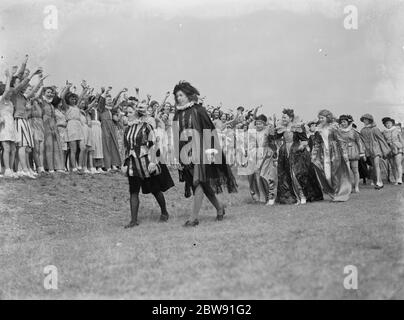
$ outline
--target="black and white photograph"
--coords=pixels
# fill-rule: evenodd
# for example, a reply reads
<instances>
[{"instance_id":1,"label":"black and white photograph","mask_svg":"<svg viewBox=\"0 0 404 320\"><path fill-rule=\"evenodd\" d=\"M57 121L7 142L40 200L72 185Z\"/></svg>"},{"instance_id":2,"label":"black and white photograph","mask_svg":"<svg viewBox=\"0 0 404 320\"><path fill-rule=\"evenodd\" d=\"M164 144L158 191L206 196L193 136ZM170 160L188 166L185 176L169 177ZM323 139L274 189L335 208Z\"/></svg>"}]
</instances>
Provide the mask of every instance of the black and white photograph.
<instances>
[{"instance_id":1,"label":"black and white photograph","mask_svg":"<svg viewBox=\"0 0 404 320\"><path fill-rule=\"evenodd\" d=\"M0 3L0 300L143 300L153 304L145 309L149 316L187 316L254 315L256 310L249 301L269 300L404 300L404 0L4 0ZM200 301L191 308L184 302Z\"/></svg>"}]
</instances>

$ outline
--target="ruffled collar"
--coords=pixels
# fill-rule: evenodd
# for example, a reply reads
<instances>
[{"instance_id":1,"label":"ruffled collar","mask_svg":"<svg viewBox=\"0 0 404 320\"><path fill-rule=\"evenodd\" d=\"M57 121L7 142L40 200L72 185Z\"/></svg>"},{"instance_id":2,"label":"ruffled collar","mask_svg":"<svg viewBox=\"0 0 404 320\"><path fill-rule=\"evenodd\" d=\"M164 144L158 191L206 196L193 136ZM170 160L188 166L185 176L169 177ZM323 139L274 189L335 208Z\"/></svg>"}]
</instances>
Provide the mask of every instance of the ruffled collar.
<instances>
[{"instance_id":1,"label":"ruffled collar","mask_svg":"<svg viewBox=\"0 0 404 320\"><path fill-rule=\"evenodd\" d=\"M180 111L187 109L191 107L196 103L192 101L193 102L190 102L186 104L183 106L178 106L178 105L176 106L177 110L181 110Z\"/></svg>"},{"instance_id":2,"label":"ruffled collar","mask_svg":"<svg viewBox=\"0 0 404 320\"><path fill-rule=\"evenodd\" d=\"M137 124L148 122L146 120L146 118L144 115L143 117L132 119L134 120L128 120L128 126L138 125Z\"/></svg>"},{"instance_id":3,"label":"ruffled collar","mask_svg":"<svg viewBox=\"0 0 404 320\"><path fill-rule=\"evenodd\" d=\"M42 98L42 100L50 104L53 100L53 98L47 98L47 97L43 95Z\"/></svg>"},{"instance_id":4,"label":"ruffled collar","mask_svg":"<svg viewBox=\"0 0 404 320\"><path fill-rule=\"evenodd\" d=\"M344 132L348 132L352 129L352 125L350 123L347 128L341 128L343 127L338 128L340 129L340 131Z\"/></svg>"},{"instance_id":5,"label":"ruffled collar","mask_svg":"<svg viewBox=\"0 0 404 320\"><path fill-rule=\"evenodd\" d=\"M372 128L376 127L376 124L372 123L369 124L364 126L366 128Z\"/></svg>"},{"instance_id":6,"label":"ruffled collar","mask_svg":"<svg viewBox=\"0 0 404 320\"><path fill-rule=\"evenodd\" d=\"M386 128L385 131L392 131L396 129L398 127L392 126L390 129Z\"/></svg>"},{"instance_id":7,"label":"ruffled collar","mask_svg":"<svg viewBox=\"0 0 404 320\"><path fill-rule=\"evenodd\" d=\"M287 131L294 132L299 132L299 133L303 132L303 130L302 123L296 123L292 122L291 124L287 126L283 125L278 126L275 130L279 134L283 133Z\"/></svg>"}]
</instances>

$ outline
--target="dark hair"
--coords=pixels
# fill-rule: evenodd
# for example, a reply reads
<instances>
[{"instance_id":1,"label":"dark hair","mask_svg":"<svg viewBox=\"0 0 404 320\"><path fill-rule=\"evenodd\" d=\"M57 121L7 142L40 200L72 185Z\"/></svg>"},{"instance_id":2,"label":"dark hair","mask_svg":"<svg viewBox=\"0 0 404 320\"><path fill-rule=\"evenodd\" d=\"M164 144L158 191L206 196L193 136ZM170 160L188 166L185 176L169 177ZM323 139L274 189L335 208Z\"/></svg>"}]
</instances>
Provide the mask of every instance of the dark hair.
<instances>
[{"instance_id":1,"label":"dark hair","mask_svg":"<svg viewBox=\"0 0 404 320\"><path fill-rule=\"evenodd\" d=\"M149 103L149 107L155 108L154 107L155 105L159 105L159 103L157 101L153 100Z\"/></svg>"},{"instance_id":2,"label":"dark hair","mask_svg":"<svg viewBox=\"0 0 404 320\"><path fill-rule=\"evenodd\" d=\"M199 91L188 82L184 81L180 81L174 88L173 93L176 101L177 101L177 97L176 96L177 92L181 91L188 97L189 101L192 101L197 102L198 100L198 96L200 95Z\"/></svg>"},{"instance_id":3,"label":"dark hair","mask_svg":"<svg viewBox=\"0 0 404 320\"><path fill-rule=\"evenodd\" d=\"M384 117L382 120L383 125L386 126L386 123L389 122L391 122L394 126L395 124L395 120L389 117Z\"/></svg>"},{"instance_id":4,"label":"dark hair","mask_svg":"<svg viewBox=\"0 0 404 320\"><path fill-rule=\"evenodd\" d=\"M265 123L267 122L267 118L264 114L260 114L262 115L257 116L255 120L256 121L261 121Z\"/></svg>"},{"instance_id":5,"label":"dark hair","mask_svg":"<svg viewBox=\"0 0 404 320\"><path fill-rule=\"evenodd\" d=\"M78 103L78 95L74 93L69 92L66 96L66 101L69 106L70 104L69 102L71 98L75 98L77 101Z\"/></svg>"},{"instance_id":6,"label":"dark hair","mask_svg":"<svg viewBox=\"0 0 404 320\"><path fill-rule=\"evenodd\" d=\"M138 102L138 98L134 96L131 96L127 99L130 101L134 101Z\"/></svg>"},{"instance_id":7,"label":"dark hair","mask_svg":"<svg viewBox=\"0 0 404 320\"><path fill-rule=\"evenodd\" d=\"M55 89L53 87L49 86L48 87L44 87L42 92L44 93L48 90L51 90L53 92L51 93L56 93Z\"/></svg>"},{"instance_id":8,"label":"dark hair","mask_svg":"<svg viewBox=\"0 0 404 320\"><path fill-rule=\"evenodd\" d=\"M13 88L17 79L19 79L19 77L15 76L14 75L11 79L10 83L10 87L12 87Z\"/></svg>"},{"instance_id":9,"label":"dark hair","mask_svg":"<svg viewBox=\"0 0 404 320\"><path fill-rule=\"evenodd\" d=\"M294 110L292 109L290 109L284 108L282 112L282 113L287 115L288 117L292 119L293 122L295 116L294 114Z\"/></svg>"}]
</instances>

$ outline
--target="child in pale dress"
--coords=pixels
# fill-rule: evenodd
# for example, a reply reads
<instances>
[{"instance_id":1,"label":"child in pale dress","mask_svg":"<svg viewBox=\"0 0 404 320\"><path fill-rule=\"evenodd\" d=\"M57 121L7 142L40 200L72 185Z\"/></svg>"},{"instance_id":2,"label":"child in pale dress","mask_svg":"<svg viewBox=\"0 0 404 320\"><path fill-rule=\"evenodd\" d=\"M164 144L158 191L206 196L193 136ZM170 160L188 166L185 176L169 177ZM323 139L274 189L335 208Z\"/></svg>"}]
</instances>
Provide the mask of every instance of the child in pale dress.
<instances>
[{"instance_id":1,"label":"child in pale dress","mask_svg":"<svg viewBox=\"0 0 404 320\"><path fill-rule=\"evenodd\" d=\"M73 172L81 171L82 169L83 158L84 152L80 153L78 162L76 159L76 155L77 151L80 147L80 143L84 138L83 130L80 119L80 110L78 106L79 102L79 98L76 94L69 92L71 85L72 84L68 84L63 90L61 96L62 102L64 106L67 123L65 140L68 144L70 151L69 157L70 163L70 170Z\"/></svg>"},{"instance_id":2,"label":"child in pale dress","mask_svg":"<svg viewBox=\"0 0 404 320\"><path fill-rule=\"evenodd\" d=\"M393 177L395 185L402 185L402 178L403 172L402 165L403 149L404 141L402 137L400 128L395 125L395 120L389 117L386 117L381 120L386 128L387 129L383 131L383 135L387 143L391 150L391 153L388 158L389 165L392 169Z\"/></svg>"},{"instance_id":3,"label":"child in pale dress","mask_svg":"<svg viewBox=\"0 0 404 320\"><path fill-rule=\"evenodd\" d=\"M4 173L4 177L17 177L13 170L11 169L13 165L11 159L14 159L15 149L16 134L13 115L14 109L13 105L10 99L11 95L10 84L11 78L9 73L7 69L6 74L6 84L0 84L0 142L2 146L3 150L3 164L5 169Z\"/></svg>"},{"instance_id":4,"label":"child in pale dress","mask_svg":"<svg viewBox=\"0 0 404 320\"><path fill-rule=\"evenodd\" d=\"M83 100L80 105L80 119L82 127L83 133L83 139L80 143L80 153L82 153L83 151L82 162L80 165L83 169L83 172L87 174L94 173L95 169L92 163L92 136L91 131L89 125L91 125L88 116L87 112L85 110L87 107L87 103Z\"/></svg>"}]
</instances>

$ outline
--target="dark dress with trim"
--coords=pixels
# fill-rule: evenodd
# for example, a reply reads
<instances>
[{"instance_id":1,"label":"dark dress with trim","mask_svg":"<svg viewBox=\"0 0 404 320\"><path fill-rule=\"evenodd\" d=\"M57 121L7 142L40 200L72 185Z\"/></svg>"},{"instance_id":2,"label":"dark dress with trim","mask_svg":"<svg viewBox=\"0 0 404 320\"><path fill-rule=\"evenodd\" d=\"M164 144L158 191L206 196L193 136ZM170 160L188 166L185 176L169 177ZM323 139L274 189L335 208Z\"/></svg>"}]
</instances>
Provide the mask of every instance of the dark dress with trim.
<instances>
[{"instance_id":1,"label":"dark dress with trim","mask_svg":"<svg viewBox=\"0 0 404 320\"><path fill-rule=\"evenodd\" d=\"M149 151L155 147L155 138L154 131L151 125L145 122L139 122L139 123L131 125L126 128L124 133L125 161L124 165L128 167L127 175L128 177L130 189L130 193L139 193L140 187L142 188L142 193L144 194L164 192L174 186L174 183L166 165L157 162L157 157L151 157L150 154L154 154L157 150ZM150 173L148 169L150 162L157 163L157 170L154 172Z\"/></svg>"},{"instance_id":2,"label":"dark dress with trim","mask_svg":"<svg viewBox=\"0 0 404 320\"><path fill-rule=\"evenodd\" d=\"M195 104L183 110L177 110L174 116L173 123L173 131L178 130L178 135L174 133L174 140L175 154L178 158L183 170L179 170L179 176L180 182L186 182L186 187L190 187L194 192L198 185L202 185L206 194L213 194L222 193L224 185L229 193L237 192L237 184L230 167L226 162L226 158L219 144L219 140L216 129L205 108L200 104ZM210 161L205 152L207 149L216 149L217 153L214 161Z\"/></svg>"},{"instance_id":3,"label":"dark dress with trim","mask_svg":"<svg viewBox=\"0 0 404 320\"><path fill-rule=\"evenodd\" d=\"M311 161L311 155L306 147L299 149L300 143L308 143L308 139L305 130L304 125L293 125L289 132L282 127L277 129L277 138L284 140L279 150L278 163L278 186L276 202L283 204L292 204L297 202L303 196L310 202L323 200L323 194Z\"/></svg>"}]
</instances>

